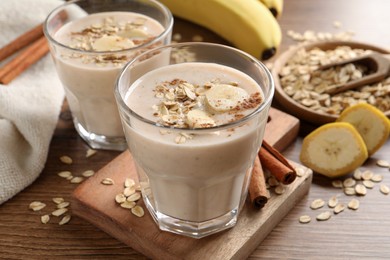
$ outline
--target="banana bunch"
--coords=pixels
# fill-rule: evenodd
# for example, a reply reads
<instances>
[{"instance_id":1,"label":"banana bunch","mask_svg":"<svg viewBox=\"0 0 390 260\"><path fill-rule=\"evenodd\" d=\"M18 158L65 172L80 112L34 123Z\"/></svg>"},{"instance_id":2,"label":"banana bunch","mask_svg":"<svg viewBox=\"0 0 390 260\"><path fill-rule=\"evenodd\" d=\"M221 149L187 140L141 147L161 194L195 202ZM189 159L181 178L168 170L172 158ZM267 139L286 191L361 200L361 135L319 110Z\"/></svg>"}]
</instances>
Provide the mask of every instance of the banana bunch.
<instances>
[{"instance_id":1,"label":"banana bunch","mask_svg":"<svg viewBox=\"0 0 390 260\"><path fill-rule=\"evenodd\" d=\"M236 47L248 53L261 60L266 60L274 55L281 42L282 34L278 22L269 9L259 0L164 0L160 0L163 4L167 6L175 16L192 22L205 27L213 31L230 42ZM281 5L275 5L272 8L281 12ZM271 0L277 3L283 0ZM264 1L271 2L270 0Z\"/></svg>"},{"instance_id":2,"label":"banana bunch","mask_svg":"<svg viewBox=\"0 0 390 260\"><path fill-rule=\"evenodd\" d=\"M283 0L260 0L271 12L276 18L279 18L281 16L283 9Z\"/></svg>"}]
</instances>

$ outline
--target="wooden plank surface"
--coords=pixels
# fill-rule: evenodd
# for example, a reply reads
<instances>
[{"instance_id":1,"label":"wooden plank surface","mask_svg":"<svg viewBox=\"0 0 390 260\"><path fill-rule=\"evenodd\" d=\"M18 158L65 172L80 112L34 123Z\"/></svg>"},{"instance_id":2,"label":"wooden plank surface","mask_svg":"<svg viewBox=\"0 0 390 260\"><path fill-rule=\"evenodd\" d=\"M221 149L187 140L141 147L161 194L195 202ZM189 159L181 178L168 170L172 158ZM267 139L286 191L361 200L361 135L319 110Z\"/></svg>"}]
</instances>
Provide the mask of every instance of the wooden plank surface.
<instances>
[{"instance_id":1,"label":"wooden plank surface","mask_svg":"<svg viewBox=\"0 0 390 260\"><path fill-rule=\"evenodd\" d=\"M77 188L73 194L72 203L73 213L87 220L104 231L138 251L154 259L201 259L205 258L214 259L241 259L248 256L254 249L308 191L311 183L312 175L311 170L305 168L305 175L299 178L291 185L287 186L287 192L281 195L274 194L264 208L260 211L253 208L247 202L240 214L236 226L229 230L200 239L194 239L166 232L160 231L148 211L142 219L132 215L130 211L122 208L114 202L115 195L122 192L125 178L137 179L136 170L131 153L127 151L120 155ZM271 145L277 144L282 149L288 146L297 136L299 127L299 122L296 118L275 109L271 108L270 117L266 127L265 136ZM101 181L106 178L114 179L114 185L102 185ZM142 200L139 205L146 209Z\"/></svg>"}]
</instances>

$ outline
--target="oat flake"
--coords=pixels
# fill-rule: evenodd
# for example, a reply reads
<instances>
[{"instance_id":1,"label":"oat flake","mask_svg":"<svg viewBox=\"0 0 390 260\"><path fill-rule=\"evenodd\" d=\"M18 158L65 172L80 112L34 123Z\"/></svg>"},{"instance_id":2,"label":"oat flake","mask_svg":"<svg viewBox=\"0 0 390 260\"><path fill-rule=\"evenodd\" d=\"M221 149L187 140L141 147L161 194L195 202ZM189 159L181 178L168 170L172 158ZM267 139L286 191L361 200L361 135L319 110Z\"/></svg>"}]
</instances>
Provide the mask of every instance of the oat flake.
<instances>
[{"instance_id":1,"label":"oat flake","mask_svg":"<svg viewBox=\"0 0 390 260\"><path fill-rule=\"evenodd\" d=\"M46 214L47 215L42 215L41 218L41 223L46 224L50 221L50 216Z\"/></svg>"},{"instance_id":2,"label":"oat flake","mask_svg":"<svg viewBox=\"0 0 390 260\"><path fill-rule=\"evenodd\" d=\"M351 209L356 210L358 209L360 204L359 200L355 199L352 199L348 204L348 208Z\"/></svg>"},{"instance_id":3,"label":"oat flake","mask_svg":"<svg viewBox=\"0 0 390 260\"><path fill-rule=\"evenodd\" d=\"M66 224L71 220L71 216L69 215L65 215L61 220L59 223L59 225L63 225Z\"/></svg>"},{"instance_id":4,"label":"oat flake","mask_svg":"<svg viewBox=\"0 0 390 260\"><path fill-rule=\"evenodd\" d=\"M311 221L311 217L307 215L302 215L301 217L300 215L299 221L300 223L305 224L310 222Z\"/></svg>"},{"instance_id":5,"label":"oat flake","mask_svg":"<svg viewBox=\"0 0 390 260\"><path fill-rule=\"evenodd\" d=\"M324 206L325 205L325 201L321 199L317 199L313 201L310 206L311 209L318 209Z\"/></svg>"},{"instance_id":6,"label":"oat flake","mask_svg":"<svg viewBox=\"0 0 390 260\"><path fill-rule=\"evenodd\" d=\"M142 207L137 205L136 207L135 205L135 207L131 209L131 211L135 216L140 217L144 216L144 211Z\"/></svg>"},{"instance_id":7,"label":"oat flake","mask_svg":"<svg viewBox=\"0 0 390 260\"><path fill-rule=\"evenodd\" d=\"M319 221L325 221L331 218L331 213L328 211L326 211L322 213L318 215L317 215L316 219Z\"/></svg>"},{"instance_id":8,"label":"oat flake","mask_svg":"<svg viewBox=\"0 0 390 260\"><path fill-rule=\"evenodd\" d=\"M60 161L65 164L72 164L73 162L72 158L68 156L65 155L60 157Z\"/></svg>"}]
</instances>

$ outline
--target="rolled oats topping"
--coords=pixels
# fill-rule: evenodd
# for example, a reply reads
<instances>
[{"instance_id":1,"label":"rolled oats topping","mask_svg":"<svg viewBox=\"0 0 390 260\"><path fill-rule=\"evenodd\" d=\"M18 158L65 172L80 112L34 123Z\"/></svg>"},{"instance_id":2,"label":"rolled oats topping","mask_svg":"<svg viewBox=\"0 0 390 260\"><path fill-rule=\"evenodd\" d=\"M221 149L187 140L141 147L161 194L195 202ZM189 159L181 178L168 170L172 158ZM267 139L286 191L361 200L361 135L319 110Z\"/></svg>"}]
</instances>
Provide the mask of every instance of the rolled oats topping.
<instances>
[{"instance_id":1,"label":"rolled oats topping","mask_svg":"<svg viewBox=\"0 0 390 260\"><path fill-rule=\"evenodd\" d=\"M256 108L262 101L262 95L258 92L249 94L235 82L233 83L221 83L219 79L213 80L202 85L192 84L184 79L175 79L160 83L155 86L154 90L154 96L161 101L157 104L153 105L154 115L157 119L157 122L165 126L172 126L178 128L208 128L224 123L218 120L218 114L225 112L230 115L230 121L234 121L242 117L241 111ZM191 136L178 135L174 141L179 144L184 143L187 139L191 139Z\"/></svg>"},{"instance_id":2,"label":"rolled oats topping","mask_svg":"<svg viewBox=\"0 0 390 260\"><path fill-rule=\"evenodd\" d=\"M140 14L125 12L109 12L105 13L93 14L79 20L72 22L76 24L67 34L67 40L61 38L61 42L73 49L90 52L101 52L101 55L91 55L73 52L68 55L63 53L63 57L81 59L83 63L87 64L91 63L95 63L101 66L112 65L117 66L121 66L131 58L138 54L138 52L104 54L104 52L112 52L132 49L150 42L154 40L161 30L161 25L156 21L151 18ZM156 43L155 47L162 43ZM157 27L160 29L155 31Z\"/></svg>"}]
</instances>

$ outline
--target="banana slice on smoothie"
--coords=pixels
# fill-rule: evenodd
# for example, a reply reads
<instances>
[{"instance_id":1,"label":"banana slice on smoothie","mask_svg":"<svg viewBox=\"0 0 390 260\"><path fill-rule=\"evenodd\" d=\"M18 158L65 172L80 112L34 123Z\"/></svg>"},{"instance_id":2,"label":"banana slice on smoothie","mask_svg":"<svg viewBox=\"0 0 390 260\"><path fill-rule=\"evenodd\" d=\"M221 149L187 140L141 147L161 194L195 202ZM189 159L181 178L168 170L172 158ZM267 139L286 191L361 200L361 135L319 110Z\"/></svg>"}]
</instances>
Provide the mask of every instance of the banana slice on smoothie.
<instances>
[{"instance_id":1,"label":"banana slice on smoothie","mask_svg":"<svg viewBox=\"0 0 390 260\"><path fill-rule=\"evenodd\" d=\"M245 100L249 98L249 94L244 89L230 85L226 84L215 84L205 93L206 101L207 105L214 110L220 112L225 112L233 109Z\"/></svg>"},{"instance_id":2,"label":"banana slice on smoothie","mask_svg":"<svg viewBox=\"0 0 390 260\"><path fill-rule=\"evenodd\" d=\"M193 109L187 113L186 122L191 128L205 128L215 126L215 121L211 118L209 114L204 111L197 109Z\"/></svg>"},{"instance_id":3,"label":"banana slice on smoothie","mask_svg":"<svg viewBox=\"0 0 390 260\"><path fill-rule=\"evenodd\" d=\"M118 36L110 35L106 35L96 40L92 45L93 50L98 51L114 51L128 49L134 47L134 42L129 39Z\"/></svg>"},{"instance_id":4,"label":"banana slice on smoothie","mask_svg":"<svg viewBox=\"0 0 390 260\"><path fill-rule=\"evenodd\" d=\"M318 128L304 138L302 145L300 156L301 162L306 166L312 169L316 172L332 178L344 175L354 170L363 164L368 157L367 149L362 138L356 129L350 123L342 122L335 122L326 124Z\"/></svg>"}]
</instances>

